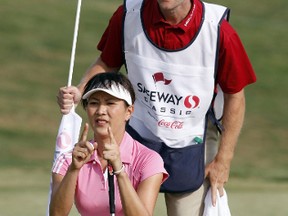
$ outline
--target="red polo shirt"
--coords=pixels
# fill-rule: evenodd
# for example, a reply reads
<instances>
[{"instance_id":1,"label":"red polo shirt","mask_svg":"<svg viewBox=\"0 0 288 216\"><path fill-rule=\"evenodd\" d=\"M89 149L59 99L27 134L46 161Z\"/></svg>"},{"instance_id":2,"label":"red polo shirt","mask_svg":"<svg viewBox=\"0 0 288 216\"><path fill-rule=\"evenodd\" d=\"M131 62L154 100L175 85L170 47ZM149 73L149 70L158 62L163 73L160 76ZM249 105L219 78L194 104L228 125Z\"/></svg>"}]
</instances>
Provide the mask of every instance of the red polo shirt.
<instances>
[{"instance_id":1,"label":"red polo shirt","mask_svg":"<svg viewBox=\"0 0 288 216\"><path fill-rule=\"evenodd\" d=\"M157 0L146 0L144 5L142 17L146 31L150 38L157 46L170 50L176 50L185 47L193 38L199 29L201 22L203 9L202 3L198 0L194 0L194 3L189 13L186 18L176 25L171 25L165 21L159 9ZM220 43L217 81L220 85L223 91L230 94L237 93L247 85L256 81L256 77L250 62L240 39L236 32L225 19L220 26ZM113 15L97 47L102 52L101 55L102 60L110 67L121 67L124 62L122 51L122 22L124 10L123 6L120 6Z\"/></svg>"}]
</instances>

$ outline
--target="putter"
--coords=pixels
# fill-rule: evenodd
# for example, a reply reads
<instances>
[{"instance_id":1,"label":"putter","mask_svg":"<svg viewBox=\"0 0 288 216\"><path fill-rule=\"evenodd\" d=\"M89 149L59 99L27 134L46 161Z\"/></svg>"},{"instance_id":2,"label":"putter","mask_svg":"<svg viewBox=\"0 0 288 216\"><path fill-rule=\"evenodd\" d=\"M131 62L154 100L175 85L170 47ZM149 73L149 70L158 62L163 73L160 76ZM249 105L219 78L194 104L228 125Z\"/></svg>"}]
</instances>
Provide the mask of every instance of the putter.
<instances>
[{"instance_id":1,"label":"putter","mask_svg":"<svg viewBox=\"0 0 288 216\"><path fill-rule=\"evenodd\" d=\"M115 198L114 181L114 175L112 166L109 163L108 165L108 178L109 194L109 200L110 214L111 216L115 216Z\"/></svg>"}]
</instances>

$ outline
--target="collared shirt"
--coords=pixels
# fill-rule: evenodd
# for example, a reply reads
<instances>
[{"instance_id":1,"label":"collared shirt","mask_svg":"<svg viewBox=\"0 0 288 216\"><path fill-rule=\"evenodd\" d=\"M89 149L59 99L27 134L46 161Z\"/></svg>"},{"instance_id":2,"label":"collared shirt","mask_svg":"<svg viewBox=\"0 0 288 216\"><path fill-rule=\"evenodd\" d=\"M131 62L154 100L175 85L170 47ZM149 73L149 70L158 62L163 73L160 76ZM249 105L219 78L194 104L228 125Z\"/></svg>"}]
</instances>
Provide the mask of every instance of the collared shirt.
<instances>
[{"instance_id":1,"label":"collared shirt","mask_svg":"<svg viewBox=\"0 0 288 216\"><path fill-rule=\"evenodd\" d=\"M81 169L78 176L75 197L75 204L80 214L87 216L97 215L106 216L110 215L109 210L109 191L107 177L107 172L103 173L101 165L96 150L89 161ZM136 189L142 181L158 173L164 173L163 182L169 176L164 168L164 164L162 158L155 152L149 149L133 139L126 131L120 146L121 159L125 167L125 171L128 175L133 187ZM65 175L72 160L71 153L67 153L59 157L55 163L52 171L61 175ZM116 178L114 179L115 191L115 200L116 210L115 214L118 216L124 215L121 203L120 194Z\"/></svg>"},{"instance_id":2,"label":"collared shirt","mask_svg":"<svg viewBox=\"0 0 288 216\"><path fill-rule=\"evenodd\" d=\"M161 13L158 5L157 1L146 1L143 10L143 21L146 31L154 43L160 47L169 50L175 50L180 49L184 47L191 42L191 40L195 35L198 31L198 28L201 22L202 16L202 4L198 1L194 1L194 3L186 17L179 23L174 25L169 24L164 18Z\"/></svg>"},{"instance_id":3,"label":"collared shirt","mask_svg":"<svg viewBox=\"0 0 288 216\"><path fill-rule=\"evenodd\" d=\"M238 35L228 22L224 20L221 24L220 29L220 42L218 66L217 81L221 87L224 93L233 94L238 92L243 89L246 85L250 84L256 81L256 76L240 39ZM199 29L201 22L203 10L201 1L197 0L192 1L194 4L189 13L183 21L176 25L169 25L162 16L156 0L146 0L143 9L142 20L144 20L144 26L151 40L161 48L174 50L185 47L193 38ZM109 24L102 37L97 47L102 52L101 55L102 60L110 67L121 67L124 62L122 50L122 33L123 6L120 6L110 20Z\"/></svg>"}]
</instances>

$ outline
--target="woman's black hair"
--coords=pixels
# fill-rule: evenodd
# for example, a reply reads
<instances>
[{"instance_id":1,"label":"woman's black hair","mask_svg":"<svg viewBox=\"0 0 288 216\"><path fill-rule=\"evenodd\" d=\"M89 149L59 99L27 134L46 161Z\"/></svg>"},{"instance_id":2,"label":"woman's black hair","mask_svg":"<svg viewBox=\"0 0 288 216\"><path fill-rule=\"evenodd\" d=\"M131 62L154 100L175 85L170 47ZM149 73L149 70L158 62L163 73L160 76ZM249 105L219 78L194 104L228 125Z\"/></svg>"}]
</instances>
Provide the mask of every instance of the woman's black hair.
<instances>
[{"instance_id":1,"label":"woman's black hair","mask_svg":"<svg viewBox=\"0 0 288 216\"><path fill-rule=\"evenodd\" d=\"M99 73L92 77L87 83L84 89L83 95L82 96L87 93L87 92L100 86L106 87L107 88L111 88L111 86L114 82L118 87L118 85L122 85L130 94L132 100L132 104L134 104L135 100L135 92L132 85L130 81L126 76L119 72L102 72L104 73ZM84 108L84 109L87 107L88 101L87 99L82 99L81 101ZM128 106L127 102L126 103Z\"/></svg>"}]
</instances>

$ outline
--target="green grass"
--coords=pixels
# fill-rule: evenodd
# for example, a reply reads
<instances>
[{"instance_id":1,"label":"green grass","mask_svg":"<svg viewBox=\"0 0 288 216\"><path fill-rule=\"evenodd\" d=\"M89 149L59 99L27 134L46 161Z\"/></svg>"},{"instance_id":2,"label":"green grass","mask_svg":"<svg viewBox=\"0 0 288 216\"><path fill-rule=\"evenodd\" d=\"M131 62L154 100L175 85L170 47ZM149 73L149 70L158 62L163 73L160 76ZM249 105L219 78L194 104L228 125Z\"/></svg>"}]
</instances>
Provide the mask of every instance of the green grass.
<instances>
[{"instance_id":1,"label":"green grass","mask_svg":"<svg viewBox=\"0 0 288 216\"><path fill-rule=\"evenodd\" d=\"M0 91L0 216L19 215L44 215L48 193L51 163L55 144L55 139L61 117L56 101L56 97L59 87L66 85L67 81L70 59L77 1L65 0L61 1L51 0L38 1L34 0L0 0L0 13L2 18L0 24L0 64L1 68ZM233 215L287 215L287 209L284 204L287 199L288 189L287 131L288 127L287 70L288 49L287 36L288 31L286 21L288 17L287 11L288 7L286 0L258 1L216 0L212 2L224 4L232 8L230 21L240 35L258 77L257 83L247 87L246 91L247 99L247 109L245 122L233 162L231 172L231 179L227 186L230 204ZM121 2L120 0L83 0L82 6L73 80L73 84L77 84L87 68L98 55L96 46L113 12ZM165 215L163 210L164 204L160 196L155 215ZM83 116L83 111L79 108L77 112Z\"/></svg>"},{"instance_id":2,"label":"green grass","mask_svg":"<svg viewBox=\"0 0 288 216\"><path fill-rule=\"evenodd\" d=\"M0 216L30 215L44 215L47 205L49 182L49 173L45 170L37 169L29 170L15 169L2 169L0 173ZM270 216L284 216L288 214L288 209L286 205L288 197L288 185L283 183L264 182L256 178L248 180L238 179L232 178L226 189L229 200L229 205L232 215L241 216L253 215ZM154 214L155 216L166 216L165 204L163 194L160 193ZM78 215L76 209L73 208L70 216L74 216Z\"/></svg>"}]
</instances>

